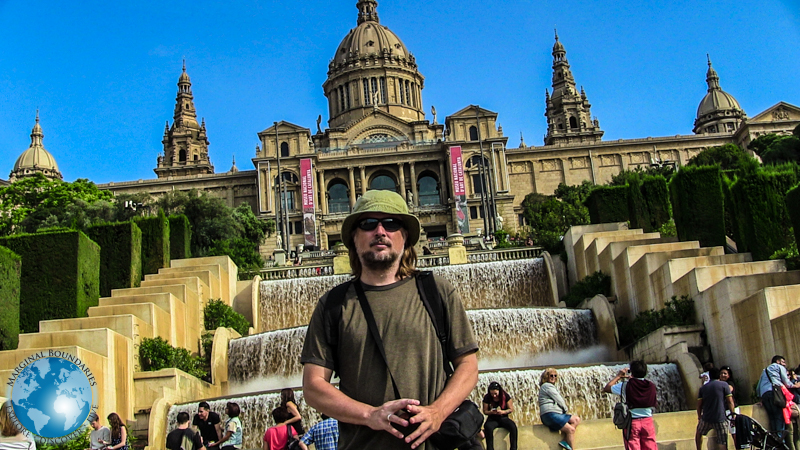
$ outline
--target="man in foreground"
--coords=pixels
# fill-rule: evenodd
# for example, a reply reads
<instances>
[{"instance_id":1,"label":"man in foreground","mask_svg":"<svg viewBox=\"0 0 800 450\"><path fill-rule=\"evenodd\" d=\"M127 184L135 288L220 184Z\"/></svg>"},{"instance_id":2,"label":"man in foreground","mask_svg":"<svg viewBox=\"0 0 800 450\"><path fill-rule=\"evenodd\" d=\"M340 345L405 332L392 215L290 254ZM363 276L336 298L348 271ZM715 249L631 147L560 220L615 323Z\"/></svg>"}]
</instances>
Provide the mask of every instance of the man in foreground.
<instances>
[{"instance_id":1,"label":"man in foreground","mask_svg":"<svg viewBox=\"0 0 800 450\"><path fill-rule=\"evenodd\" d=\"M627 450L657 450L655 425L652 418L654 409L657 405L657 392L655 384L644 378L647 374L647 364L641 360L631 361L629 368L620 370L614 378L607 383L603 389L604 392L622 396L629 409L632 418L630 429L623 431L623 437L625 441Z\"/></svg>"},{"instance_id":2,"label":"man in foreground","mask_svg":"<svg viewBox=\"0 0 800 450\"><path fill-rule=\"evenodd\" d=\"M177 428L168 434L166 440L166 448L170 450L206 450L199 434L189 428L190 415L184 411L177 414Z\"/></svg>"},{"instance_id":3,"label":"man in foreground","mask_svg":"<svg viewBox=\"0 0 800 450\"><path fill-rule=\"evenodd\" d=\"M728 432L727 420L725 411L726 407L730 412L731 419L735 419L735 408L731 391L728 384L719 380L719 369L712 367L709 371L710 381L700 389L697 406L698 422L695 439L697 450L701 450L703 437L713 428L716 432L717 445L722 449L727 448Z\"/></svg>"},{"instance_id":4,"label":"man in foreground","mask_svg":"<svg viewBox=\"0 0 800 450\"><path fill-rule=\"evenodd\" d=\"M304 365L303 384L306 402L322 413L338 419L340 431L339 450L378 448L382 450L418 448L467 397L477 383L477 344L459 296L448 282L436 277L436 287L445 307L449 328L447 355L443 355L430 315L423 304L417 286L416 253L414 247L420 235L419 219L409 213L405 201L395 192L373 190L366 193L357 201L353 211L345 220L342 227L342 241L348 249L354 280L347 289L341 302L333 303L330 291L320 299L309 325L301 360ZM373 313L388 363L388 367L368 327L360 301L365 301ZM454 372L448 381L444 368L445 358L453 363ZM340 379L339 390L329 382L335 369ZM328 300L336 308L333 312L326 308ZM400 396L394 395L393 379Z\"/></svg>"}]
</instances>

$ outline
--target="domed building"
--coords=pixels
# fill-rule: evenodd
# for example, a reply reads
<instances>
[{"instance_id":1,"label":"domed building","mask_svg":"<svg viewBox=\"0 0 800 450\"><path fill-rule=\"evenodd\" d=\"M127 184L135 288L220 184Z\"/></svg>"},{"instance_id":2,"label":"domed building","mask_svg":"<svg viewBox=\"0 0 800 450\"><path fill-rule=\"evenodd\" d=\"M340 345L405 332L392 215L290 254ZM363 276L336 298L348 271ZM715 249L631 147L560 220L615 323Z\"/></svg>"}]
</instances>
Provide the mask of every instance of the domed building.
<instances>
[{"instance_id":1,"label":"domed building","mask_svg":"<svg viewBox=\"0 0 800 450\"><path fill-rule=\"evenodd\" d=\"M42 128L39 122L39 114L37 109L35 124L32 130L30 147L21 154L16 161L13 169L10 174L9 181L13 182L20 179L34 176L39 173L43 174L46 178L62 180L62 177L55 159L43 146L43 140L44 136Z\"/></svg>"},{"instance_id":2,"label":"domed building","mask_svg":"<svg viewBox=\"0 0 800 450\"><path fill-rule=\"evenodd\" d=\"M713 68L709 56L708 61L708 68L706 80L708 85L708 91L700 103L694 125L693 132L697 134L704 133L718 133L725 132L732 133L738 129L741 123L748 118L736 99L731 95L721 89L717 72Z\"/></svg>"}]
</instances>

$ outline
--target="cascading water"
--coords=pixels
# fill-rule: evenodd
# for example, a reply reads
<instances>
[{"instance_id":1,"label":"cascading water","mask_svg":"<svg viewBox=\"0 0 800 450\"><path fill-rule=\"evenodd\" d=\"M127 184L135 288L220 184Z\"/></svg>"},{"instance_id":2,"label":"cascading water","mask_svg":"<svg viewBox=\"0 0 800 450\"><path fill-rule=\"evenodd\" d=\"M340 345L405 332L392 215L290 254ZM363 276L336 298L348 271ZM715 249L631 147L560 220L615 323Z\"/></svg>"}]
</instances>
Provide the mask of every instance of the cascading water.
<instances>
[{"instance_id":1,"label":"cascading water","mask_svg":"<svg viewBox=\"0 0 800 450\"><path fill-rule=\"evenodd\" d=\"M502 358L505 364L494 363L492 367L511 367L530 364L531 358L546 352L557 351L573 351L589 347L595 343L595 326L591 311L556 308L513 308L500 309L471 310L467 312L480 348L479 357L482 362ZM229 378L232 384L245 382L257 378L274 376L291 378L298 376L303 368L299 362L307 327L295 327L231 340L229 346ZM509 364L508 360L520 360L518 364Z\"/></svg>"},{"instance_id":2,"label":"cascading water","mask_svg":"<svg viewBox=\"0 0 800 450\"><path fill-rule=\"evenodd\" d=\"M477 263L453 266L435 267L430 270L450 281L459 294L466 309L525 307L526 306L551 306L548 302L548 279L542 257L533 259ZM261 310L261 330L278 330L307 324L319 298L333 287L349 279L349 275L322 276L321 277L263 281L261 285L260 312Z\"/></svg>"},{"instance_id":3,"label":"cascading water","mask_svg":"<svg viewBox=\"0 0 800 450\"><path fill-rule=\"evenodd\" d=\"M583 419L610 418L617 397L600 392L603 387L623 365L593 365L592 366L563 368L558 369L559 380L557 385L569 408L570 413L579 415ZM478 385L469 398L480 404L490 382L498 381L514 400L515 410L511 417L519 424L540 424L538 409L538 394L542 367L517 370L484 372L480 374ZM274 425L270 412L280 404L280 392L267 392L208 401L211 408L225 420L224 409L227 402L236 402L240 407L244 433L243 449L257 449L261 447L261 438L266 428ZM658 412L668 412L686 409L680 377L675 364L655 364L648 367L649 371L647 378L657 385ZM295 395L306 428L322 419L316 411L306 405L301 389L296 389ZM197 412L197 402L171 406L168 416L169 428L174 428L177 414L184 410L192 416Z\"/></svg>"}]
</instances>

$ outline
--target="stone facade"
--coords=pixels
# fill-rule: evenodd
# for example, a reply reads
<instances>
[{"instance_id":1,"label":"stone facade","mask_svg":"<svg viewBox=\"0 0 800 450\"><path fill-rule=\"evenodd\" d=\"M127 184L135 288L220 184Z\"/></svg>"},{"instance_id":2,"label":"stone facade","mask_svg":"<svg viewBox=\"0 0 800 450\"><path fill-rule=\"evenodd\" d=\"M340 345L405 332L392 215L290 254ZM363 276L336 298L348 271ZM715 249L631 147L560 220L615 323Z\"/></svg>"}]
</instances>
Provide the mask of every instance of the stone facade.
<instances>
[{"instance_id":1,"label":"stone facade","mask_svg":"<svg viewBox=\"0 0 800 450\"><path fill-rule=\"evenodd\" d=\"M340 224L358 197L370 189L392 189L402 195L420 218L428 237L446 237L457 229L449 148L461 146L471 231L486 233L501 227L510 232L525 232L521 203L528 193L552 194L559 183L578 184L586 180L602 185L621 171L665 163L681 166L705 148L733 143L746 147L755 137L768 133L787 134L800 123L800 108L781 102L749 119L734 98L720 88L719 77L709 61L707 76L709 91L700 103L693 129L696 134L604 141L598 118L592 116L584 88L577 89L563 45L557 35L553 51L552 93L548 89L545 100L548 131L542 146L527 146L523 140L517 148L509 148L508 138L497 124L498 113L472 104L446 117L441 124L434 107L428 120L423 108L424 79L412 54L395 34L379 22L375 0L359 0L357 24L343 39L329 65L323 88L329 104L327 128L322 129L320 115L315 131L283 120L258 133L260 143L253 159L254 170L214 174L209 159L205 124L197 124L188 74L181 73L173 126L165 129L164 150L155 170L159 179L107 184L100 186L118 193L144 192L159 195L171 190L203 189L225 199L231 207L248 202L259 217L276 219L282 234L280 245L290 250L304 243L300 161L308 157L312 163L315 215L314 230L320 248L329 248L340 239ZM269 254L279 243L273 237L261 250ZM490 192L486 203L481 192Z\"/></svg>"}]
</instances>

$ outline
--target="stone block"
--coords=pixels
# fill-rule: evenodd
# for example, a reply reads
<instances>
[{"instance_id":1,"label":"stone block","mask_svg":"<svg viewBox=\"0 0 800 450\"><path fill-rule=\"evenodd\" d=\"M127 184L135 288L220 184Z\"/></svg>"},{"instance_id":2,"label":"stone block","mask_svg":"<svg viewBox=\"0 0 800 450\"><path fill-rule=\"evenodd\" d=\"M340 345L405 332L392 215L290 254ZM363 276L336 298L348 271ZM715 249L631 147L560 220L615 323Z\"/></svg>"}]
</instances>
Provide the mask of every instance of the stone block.
<instances>
[{"instance_id":1,"label":"stone block","mask_svg":"<svg viewBox=\"0 0 800 450\"><path fill-rule=\"evenodd\" d=\"M635 235L640 235L644 232L640 229L628 230L622 230L595 232L589 232L582 235L575 244L573 249L575 256L577 279L580 280L595 272L588 270L590 266L588 260L590 258L587 252L590 245L594 243L595 239L603 237L616 238L630 238ZM597 266L593 260L590 267ZM658 235L653 237L659 237Z\"/></svg>"},{"instance_id":2,"label":"stone block","mask_svg":"<svg viewBox=\"0 0 800 450\"><path fill-rule=\"evenodd\" d=\"M93 317L78 318L74 319L59 319L40 321L40 332L47 332L90 329L101 328L108 328L116 332L133 340L134 346L139 347L142 338L154 338L152 325L137 317L131 314L120 315Z\"/></svg>"},{"instance_id":3,"label":"stone block","mask_svg":"<svg viewBox=\"0 0 800 450\"><path fill-rule=\"evenodd\" d=\"M219 265L227 275L226 279L229 287L228 292L233 296L236 291L236 283L238 280L238 268L234 262L227 256L211 256L207 257L203 257L175 260L170 260L170 268L181 268L194 266L213 265ZM229 305L233 298L231 298L228 303ZM221 283L226 281L221 279Z\"/></svg>"},{"instance_id":4,"label":"stone block","mask_svg":"<svg viewBox=\"0 0 800 450\"><path fill-rule=\"evenodd\" d=\"M205 307L206 304L211 297L211 292L208 284L198 277L190 276L180 278L173 278L142 280L140 287L150 287L180 284L187 286L190 290L196 294L201 307Z\"/></svg>"},{"instance_id":5,"label":"stone block","mask_svg":"<svg viewBox=\"0 0 800 450\"><path fill-rule=\"evenodd\" d=\"M196 270L192 271L172 272L147 275L142 283L143 286L150 286L150 284L144 285L146 281L162 281L172 280L171 282L162 284L171 284L182 283L182 281L175 281L190 277L197 277L207 286L208 290L199 293L203 307L207 301L211 299L219 299L223 296L221 294L220 279L209 270Z\"/></svg>"},{"instance_id":6,"label":"stone block","mask_svg":"<svg viewBox=\"0 0 800 450\"><path fill-rule=\"evenodd\" d=\"M219 387L206 382L175 368L168 368L155 371L139 372L133 373L133 381L136 401L135 410L150 408L160 398L164 396L164 389L169 390L172 404L193 401L199 399L205 399L217 397L221 395Z\"/></svg>"},{"instance_id":7,"label":"stone block","mask_svg":"<svg viewBox=\"0 0 800 450\"><path fill-rule=\"evenodd\" d=\"M676 238L662 238L658 237L652 238L647 237L639 239L639 237L644 235L638 235L634 238L631 238L619 241L609 242L607 246L598 255L599 266L598 270L613 277L614 269L613 261L629 246L677 242ZM612 294L616 296L615 285L612 279Z\"/></svg>"},{"instance_id":8,"label":"stone block","mask_svg":"<svg viewBox=\"0 0 800 450\"><path fill-rule=\"evenodd\" d=\"M467 255L466 247L461 246L459 247L448 247L448 253L450 265L456 265L465 264L468 262Z\"/></svg>"},{"instance_id":9,"label":"stone block","mask_svg":"<svg viewBox=\"0 0 800 450\"><path fill-rule=\"evenodd\" d=\"M584 234L590 232L615 231L615 230L628 229L628 224L622 221L617 223L611 223L573 226L568 229L564 236L564 244L568 259L568 279L570 288L577 280L576 277L577 273L576 268L574 246L578 239Z\"/></svg>"},{"instance_id":10,"label":"stone block","mask_svg":"<svg viewBox=\"0 0 800 450\"><path fill-rule=\"evenodd\" d=\"M603 236L598 237L591 242L587 248L586 255L587 274L591 274L601 270L600 260L600 256L610 243L615 242L633 240L656 239L661 238L660 233L639 233L641 234L626 235L622 234Z\"/></svg>"},{"instance_id":11,"label":"stone block","mask_svg":"<svg viewBox=\"0 0 800 450\"><path fill-rule=\"evenodd\" d=\"M721 264L738 263L751 261L753 257L748 253L740 253L742 254L716 255L672 258L654 271L650 276L651 285L654 298L654 304L658 307L663 307L666 301L669 301L674 294L673 284L692 269L699 266L708 266Z\"/></svg>"},{"instance_id":12,"label":"stone block","mask_svg":"<svg viewBox=\"0 0 800 450\"><path fill-rule=\"evenodd\" d=\"M696 347L704 345L701 334L705 328L701 325L689 325L687 326L678 326L662 327L652 332L638 341L633 347L631 351L631 360L641 359L648 363L663 363L671 360L668 352L669 348L681 342L685 343L687 347Z\"/></svg>"},{"instance_id":13,"label":"stone block","mask_svg":"<svg viewBox=\"0 0 800 450\"><path fill-rule=\"evenodd\" d=\"M135 304L115 305L91 307L88 311L89 318L97 318L118 315L130 314L135 316L151 326L152 330L153 336L159 336L174 345L175 340L171 326L171 318L168 313L154 304L150 303L143 303L141 304Z\"/></svg>"},{"instance_id":14,"label":"stone block","mask_svg":"<svg viewBox=\"0 0 800 450\"><path fill-rule=\"evenodd\" d=\"M722 279L728 277L733 277L752 274L776 272L782 272L786 270L784 260L771 260L769 261L762 261L728 264L723 264L695 267L673 283L670 295L675 295L679 296L686 295L692 298L696 297L699 293L707 289Z\"/></svg>"},{"instance_id":15,"label":"stone block","mask_svg":"<svg viewBox=\"0 0 800 450\"><path fill-rule=\"evenodd\" d=\"M200 331L198 327L199 321L198 316L199 308L190 308L179 299L170 293L156 293L150 294L123 296L100 298L100 306L111 306L152 303L168 313L170 319L173 341L171 342L173 346L186 348L193 353L199 352Z\"/></svg>"},{"instance_id":16,"label":"stone block","mask_svg":"<svg viewBox=\"0 0 800 450\"><path fill-rule=\"evenodd\" d=\"M259 328L260 324L260 289L261 277L257 275L251 280L237 281L236 294L233 300L232 306L235 311L243 315L250 323L256 329L255 332L262 332Z\"/></svg>"}]
</instances>

